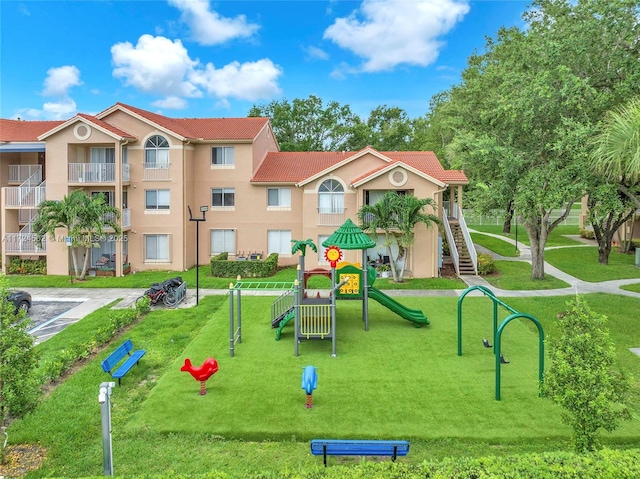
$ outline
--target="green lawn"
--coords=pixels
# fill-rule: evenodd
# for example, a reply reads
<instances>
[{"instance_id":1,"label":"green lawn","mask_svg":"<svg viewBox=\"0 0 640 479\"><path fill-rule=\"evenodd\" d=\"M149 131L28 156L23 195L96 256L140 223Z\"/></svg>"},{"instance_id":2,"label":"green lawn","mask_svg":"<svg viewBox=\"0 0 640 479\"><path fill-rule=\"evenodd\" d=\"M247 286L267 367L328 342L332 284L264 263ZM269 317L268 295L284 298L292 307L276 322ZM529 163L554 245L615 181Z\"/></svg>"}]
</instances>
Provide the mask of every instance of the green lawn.
<instances>
[{"instance_id":1,"label":"green lawn","mask_svg":"<svg viewBox=\"0 0 640 479\"><path fill-rule=\"evenodd\" d=\"M528 262L512 261L495 261L497 271L494 275L489 275L482 277L492 285L498 288L506 290L544 290L565 288L570 285L546 273L544 280L533 280L531 277L531 266Z\"/></svg>"},{"instance_id":2,"label":"green lawn","mask_svg":"<svg viewBox=\"0 0 640 479\"><path fill-rule=\"evenodd\" d=\"M53 287L66 288L70 287L85 288L148 288L153 282L161 282L173 276L181 276L187 283L189 287L195 287L196 281L196 270L193 268L185 272L166 271L162 272L154 271L149 271L132 274L120 278L110 277L89 277L84 281L75 281L71 284L68 276L38 275L8 275L9 286L13 288ZM376 279L376 286L381 289L460 289L465 287L464 282L445 278L417 279L408 279L401 283L395 284L392 280L382 279ZM210 276L210 268L206 266L199 266L199 287L205 289L228 289L230 283L235 283L236 278L216 278ZM255 279L259 281L293 282L296 277L296 267L282 268L272 277ZM312 277L309 281L309 288L323 288L328 284L323 277Z\"/></svg>"},{"instance_id":3,"label":"green lawn","mask_svg":"<svg viewBox=\"0 0 640 479\"><path fill-rule=\"evenodd\" d=\"M577 241L566 237L565 235L579 235L579 226L561 225L552 230L545 246L547 247L558 246L567 246L581 244ZM504 236L516 240L516 233L515 226L512 226L511 233L507 235L502 233L502 226L490 225L477 225L468 227L479 232L491 233ZM520 225L518 229L517 241L528 246L531 244L525 229Z\"/></svg>"},{"instance_id":4,"label":"green lawn","mask_svg":"<svg viewBox=\"0 0 640 479\"><path fill-rule=\"evenodd\" d=\"M114 469L119 476L150 475L177 471L185 477L218 469L236 478L257 471L273 473L300 468L322 471L322 461L309 455L307 440L314 437L410 438L411 454L401 460L413 463L453 455L485 455L568 449L569 429L560 423L558 408L537 395L538 337L527 321L514 321L504 330L502 350L511 363L502 367L502 401L495 401L495 361L491 349L482 348L481 338L491 338L492 303L486 298L465 297L463 313L463 356L457 357L457 298L401 298L405 306L423 309L432 324L418 329L374 302L370 302L370 331L364 332L359 301L338 302L337 358L332 358L330 341L302 341L299 358L293 355L292 328L288 328L277 343L267 317L272 297L243 297L243 339L234 358L229 357L228 299L223 297L206 297L197 308L151 312L68 379L61 383L33 414L11 426L10 443L38 443L49 449L44 467L28 477L58 477L99 476L102 471L98 385L108 379L98 363L125 338L131 338L137 347L146 349L148 353L113 392ZM634 323L640 300L603 294L586 297L594 310L610 312L610 327L622 362L634 376L634 406L640 413L640 362L627 349L640 344L640 332ZM556 314L564 310L565 298L510 298L504 302L518 310L536 316L551 335ZM187 356L197 365L210 355L217 359L221 370L209 380L207 396L198 396L199 384L179 369ZM108 314L101 309L43 344L42 348L64 347L65 342L83 335L77 329L100 324ZM317 366L319 378L313 409L305 409L305 393L300 387L302 366ZM640 437L637 420L614 433L602 435L605 444L637 445ZM510 313L500 307L500 321Z\"/></svg>"},{"instance_id":5,"label":"green lawn","mask_svg":"<svg viewBox=\"0 0 640 479\"><path fill-rule=\"evenodd\" d=\"M520 253L512 244L495 237L480 233L471 233L471 237L474 244L480 245L503 257L518 257Z\"/></svg>"},{"instance_id":6,"label":"green lawn","mask_svg":"<svg viewBox=\"0 0 640 479\"><path fill-rule=\"evenodd\" d=\"M636 283L629 285L622 286L621 289L627 290L629 291L636 292L640 293L640 282Z\"/></svg>"},{"instance_id":7,"label":"green lawn","mask_svg":"<svg viewBox=\"0 0 640 479\"><path fill-rule=\"evenodd\" d=\"M605 265L598 263L598 251L597 247L579 247L575 248L567 248L545 251L545 260L549 263L561 270L581 280L591 282L598 282L619 279L636 278L640 278L640 268L634 267L635 257L633 254L620 254L615 247L609 257L609 264Z\"/></svg>"}]
</instances>

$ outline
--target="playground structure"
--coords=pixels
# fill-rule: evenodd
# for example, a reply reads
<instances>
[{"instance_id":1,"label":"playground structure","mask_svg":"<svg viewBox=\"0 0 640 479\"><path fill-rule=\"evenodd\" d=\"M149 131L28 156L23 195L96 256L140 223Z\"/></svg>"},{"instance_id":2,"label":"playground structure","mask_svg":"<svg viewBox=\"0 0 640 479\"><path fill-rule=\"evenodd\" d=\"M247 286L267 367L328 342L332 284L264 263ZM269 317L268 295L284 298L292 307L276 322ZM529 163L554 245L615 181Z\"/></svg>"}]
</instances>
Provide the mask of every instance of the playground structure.
<instances>
[{"instance_id":1,"label":"playground structure","mask_svg":"<svg viewBox=\"0 0 640 479\"><path fill-rule=\"evenodd\" d=\"M214 358L208 357L200 367L194 367L191 362L190 358L186 358L184 364L179 371L189 372L193 378L200 382L200 395L206 395L206 381L214 374L218 371L218 363Z\"/></svg>"},{"instance_id":2,"label":"playground structure","mask_svg":"<svg viewBox=\"0 0 640 479\"><path fill-rule=\"evenodd\" d=\"M325 258L331 265L330 271L319 268L305 272L304 261L307 246L318 251L312 240L300 241L293 240L292 254L300 252L299 262L296 279L293 283L244 281L239 278L235 285L231 283L229 288L230 296L230 356L234 356L235 344L242 343L241 314L241 291L246 290L261 290L284 291L271 305L271 328L277 328L276 340L279 340L283 329L289 322L294 321L294 355L299 356L299 343L304 340L317 339L332 339L332 356L337 356L336 345L336 300L362 300L362 315L365 331L369 330L368 299L373 299L402 318L412 322L418 327L430 323L421 310L408 308L372 286L376 276L376 270L367 264L366 250L375 246L375 242L371 239L348 218L345 223L322 244L326 247ZM329 297L307 297L307 280L313 275L323 275L331 278L331 287ZM362 250L362 264L341 262L342 256L341 248L355 250ZM235 324L235 311L237 311L237 328ZM234 307L234 295L238 297Z\"/></svg>"},{"instance_id":3,"label":"playground structure","mask_svg":"<svg viewBox=\"0 0 640 479\"><path fill-rule=\"evenodd\" d=\"M305 408L313 408L313 404L312 397L313 392L317 387L317 369L313 366L307 366L303 368L302 381L302 389L304 389L306 393L306 401Z\"/></svg>"},{"instance_id":4,"label":"playground structure","mask_svg":"<svg viewBox=\"0 0 640 479\"><path fill-rule=\"evenodd\" d=\"M544 332L541 324L534 316L524 313L520 313L496 297L490 289L483 286L472 286L463 291L458 300L457 313L458 334L457 332L458 356L462 356L462 306L464 298L471 292L476 290L488 297L493 301L493 343L496 366L495 389L495 399L500 401L501 397L500 391L501 387L501 364L506 363L501 352L501 340L503 331L508 324L515 319L522 318L528 319L536 325L539 335L539 371L538 376L539 384L543 383L544 361ZM503 320L499 327L497 322L498 314L498 306L502 306L512 314ZM486 343L484 347L490 347Z\"/></svg>"}]
</instances>

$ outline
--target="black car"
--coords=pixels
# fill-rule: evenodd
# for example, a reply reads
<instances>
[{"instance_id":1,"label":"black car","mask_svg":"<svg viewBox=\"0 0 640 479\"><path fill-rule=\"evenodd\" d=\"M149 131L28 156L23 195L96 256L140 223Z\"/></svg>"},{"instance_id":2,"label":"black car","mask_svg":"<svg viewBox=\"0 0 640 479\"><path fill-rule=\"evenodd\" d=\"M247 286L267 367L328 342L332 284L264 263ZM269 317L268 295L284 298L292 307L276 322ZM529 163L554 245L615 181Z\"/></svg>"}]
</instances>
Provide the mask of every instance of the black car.
<instances>
[{"instance_id":1,"label":"black car","mask_svg":"<svg viewBox=\"0 0 640 479\"><path fill-rule=\"evenodd\" d=\"M14 290L8 292L7 301L14 303L16 314L19 310L23 310L28 313L32 303L32 298L30 294L25 291Z\"/></svg>"}]
</instances>

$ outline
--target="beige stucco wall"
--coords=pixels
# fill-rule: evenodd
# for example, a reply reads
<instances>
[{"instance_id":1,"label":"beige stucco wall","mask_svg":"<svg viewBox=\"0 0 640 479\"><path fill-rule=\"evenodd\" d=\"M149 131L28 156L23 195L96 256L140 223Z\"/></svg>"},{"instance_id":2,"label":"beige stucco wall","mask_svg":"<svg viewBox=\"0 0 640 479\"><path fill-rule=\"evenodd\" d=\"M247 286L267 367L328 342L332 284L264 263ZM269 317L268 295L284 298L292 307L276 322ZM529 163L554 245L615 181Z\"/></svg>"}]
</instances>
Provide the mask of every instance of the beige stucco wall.
<instances>
[{"instance_id":1,"label":"beige stucco wall","mask_svg":"<svg viewBox=\"0 0 640 479\"><path fill-rule=\"evenodd\" d=\"M76 138L73 124L46 138L47 199L60 199L76 187L88 191L114 191L115 207L122 208L122 192L127 191L127 206L131 212L131 227L126 230L128 259L133 270L185 270L196 264L196 223L189 221L187 206L191 206L194 218L201 218L200 206L207 206L206 220L199 223L198 256L201 265L207 264L211 256L211 230L216 229L234 229L236 233L236 251L247 255L253 252L268 254L268 231L273 230L290 230L292 239L312 239L317 243L321 235L330 236L347 217L357 224L357 211L364 204L365 191L394 189L410 191L418 197L441 200L440 190L443 185L402 168L407 180L401 184L389 180L394 171L384 172L356 188L349 185L366 172L389 164L375 154L366 154L300 186L293 184L252 184L250 180L268 152L279 150L269 124L265 126L254 141L218 142L188 141L120 111L115 111L102 119L133 136L136 140L122 140L93 126L90 136L82 141ZM116 179L121 176L121 149L126 143L131 182L104 184L69 184L67 163L89 161L91 146L115 147ZM418 277L437 277L437 228L427 230L423 224L416 229L414 252L408 259L407 269ZM337 225L318 226L318 189L322 182L333 177L343 185L345 196L345 215ZM170 145L169 181L144 180L145 142L155 134L165 137ZM160 262L144 261L144 239L147 234L165 234L170 236L171 260ZM55 241L48 244L48 273L53 274L68 274L68 248L63 241ZM170 189L170 210L145 210L145 191L156 189ZM236 164L231 168L211 165L211 146L234 146ZM270 187L291 188L291 208L268 208L266 191ZM235 206L228 208L212 207L212 188L235 188ZM17 213L8 211L3 216L0 228L17 229ZM311 251L307 256L307 268L328 266ZM363 257L361 251L345 251L345 261L359 262ZM287 253L280 256L280 265L297 264L298 258ZM2 156L0 166L5 171L15 159ZM117 244L115 253L120 256L125 250L123 244ZM0 180L3 185L7 175L3 171ZM57 235L62 239L67 231L60 230Z\"/></svg>"}]
</instances>

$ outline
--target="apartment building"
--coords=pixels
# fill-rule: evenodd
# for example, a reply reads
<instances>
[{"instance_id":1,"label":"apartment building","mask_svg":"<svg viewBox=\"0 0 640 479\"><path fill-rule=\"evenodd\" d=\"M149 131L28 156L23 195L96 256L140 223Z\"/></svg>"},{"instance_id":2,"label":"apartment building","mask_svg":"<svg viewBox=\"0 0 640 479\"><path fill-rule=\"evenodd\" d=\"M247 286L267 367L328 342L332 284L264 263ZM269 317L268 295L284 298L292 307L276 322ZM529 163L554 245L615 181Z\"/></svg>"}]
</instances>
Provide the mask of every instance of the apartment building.
<instances>
[{"instance_id":1,"label":"apartment building","mask_svg":"<svg viewBox=\"0 0 640 479\"><path fill-rule=\"evenodd\" d=\"M0 228L3 272L11 257L46 257L48 274L68 274L71 262L64 229L41 245L35 243L30 225L43 199L60 199L76 188L91 194L104 193L110 204L121 210L122 235L106 234L88 253L92 267L108 258L108 266L118 277L131 271L155 270L182 271L194 266L198 256L202 265L219 252L228 252L230 259L244 260L279 252L281 265L296 264L297 258L291 255L291 239L313 239L319 246L319 253L307 252L306 265L311 268L324 266L322 242L348 218L357 223L356 213L363 204L375 203L388 189L409 193L421 198L433 198L438 205L437 214L445 220L443 229L416 226L414 254L407 258L407 269L417 277L437 277L441 258L439 238L446 234L450 244L461 243L461 250L452 253L458 263L468 256L461 213L462 186L469 182L462 171L444 170L433 152L381 152L369 147L357 152L280 152L268 118L170 118L119 102L96 115L79 114L64 122L40 122L0 120ZM387 255L381 243L367 253L372 260ZM189 217L188 206L195 218L206 217L198 226L200 236L196 242L196 227ZM360 253L346 251L345 261L360 261ZM445 191L451 201L442 202Z\"/></svg>"}]
</instances>

